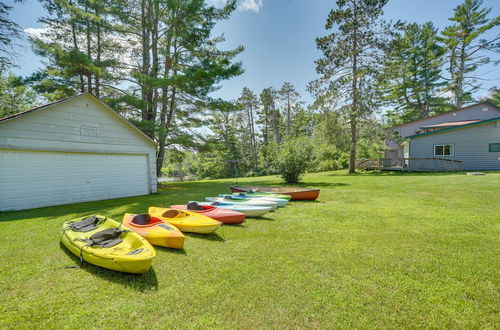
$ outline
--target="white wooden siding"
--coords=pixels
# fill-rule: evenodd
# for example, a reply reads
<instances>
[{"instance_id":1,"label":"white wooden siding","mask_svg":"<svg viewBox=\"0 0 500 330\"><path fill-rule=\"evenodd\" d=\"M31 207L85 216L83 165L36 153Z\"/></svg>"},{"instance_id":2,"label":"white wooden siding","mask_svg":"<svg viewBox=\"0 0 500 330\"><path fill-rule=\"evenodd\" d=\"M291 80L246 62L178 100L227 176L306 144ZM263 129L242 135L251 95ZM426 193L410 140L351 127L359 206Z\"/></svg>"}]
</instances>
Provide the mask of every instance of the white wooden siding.
<instances>
[{"instance_id":1,"label":"white wooden siding","mask_svg":"<svg viewBox=\"0 0 500 330\"><path fill-rule=\"evenodd\" d=\"M6 150L17 151L38 151L65 152L85 154L114 154L118 157L106 156L109 164L113 163L117 167L124 166L121 160L127 158L122 155L130 155L146 161L147 167L144 171L144 175L148 175L148 188L145 193L157 192L156 163L156 145L92 95L86 94L31 112L15 118L0 122L0 154ZM0 178L5 176L4 167L0 157Z\"/></svg>"},{"instance_id":2,"label":"white wooden siding","mask_svg":"<svg viewBox=\"0 0 500 330\"><path fill-rule=\"evenodd\" d=\"M13 210L79 202L99 200L148 194L149 190L148 165L148 155L76 153L25 151L0 150L0 164L2 164L2 173L0 177L0 210Z\"/></svg>"},{"instance_id":3,"label":"white wooden siding","mask_svg":"<svg viewBox=\"0 0 500 330\"><path fill-rule=\"evenodd\" d=\"M157 191L156 166L156 145L139 131L93 96L86 94L27 113L17 117L0 122L0 211L128 196L152 193Z\"/></svg>"}]
</instances>

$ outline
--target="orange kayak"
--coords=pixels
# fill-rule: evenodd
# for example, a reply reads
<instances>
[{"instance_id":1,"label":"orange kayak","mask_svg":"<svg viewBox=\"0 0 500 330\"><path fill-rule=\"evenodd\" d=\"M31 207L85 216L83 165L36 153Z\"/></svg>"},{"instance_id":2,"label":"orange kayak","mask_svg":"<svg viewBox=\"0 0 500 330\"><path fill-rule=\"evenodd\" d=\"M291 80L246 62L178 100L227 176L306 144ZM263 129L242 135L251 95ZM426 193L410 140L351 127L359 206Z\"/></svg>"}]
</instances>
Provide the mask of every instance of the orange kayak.
<instances>
[{"instance_id":1,"label":"orange kayak","mask_svg":"<svg viewBox=\"0 0 500 330\"><path fill-rule=\"evenodd\" d=\"M146 239L150 243L154 245L178 249L182 249L184 244L184 239L185 237L181 231L174 226L156 217L152 217L148 214L131 214L125 213L123 220L123 225L137 233Z\"/></svg>"},{"instance_id":2,"label":"orange kayak","mask_svg":"<svg viewBox=\"0 0 500 330\"><path fill-rule=\"evenodd\" d=\"M316 200L320 193L320 189L307 188L297 187L291 187L261 186L231 186L231 192L268 192L278 194L282 194L291 196L291 200Z\"/></svg>"}]
</instances>

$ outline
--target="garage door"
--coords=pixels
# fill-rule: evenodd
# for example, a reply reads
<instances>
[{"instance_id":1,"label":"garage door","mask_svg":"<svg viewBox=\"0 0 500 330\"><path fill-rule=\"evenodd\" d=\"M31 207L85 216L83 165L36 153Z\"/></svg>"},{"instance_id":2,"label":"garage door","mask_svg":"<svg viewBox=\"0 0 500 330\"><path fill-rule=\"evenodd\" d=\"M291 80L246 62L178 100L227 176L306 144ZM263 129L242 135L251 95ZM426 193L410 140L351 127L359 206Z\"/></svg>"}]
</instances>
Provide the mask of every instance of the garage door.
<instances>
[{"instance_id":1,"label":"garage door","mask_svg":"<svg viewBox=\"0 0 500 330\"><path fill-rule=\"evenodd\" d=\"M0 211L32 208L44 206L115 198L148 194L149 188L147 155L128 155L106 154L46 152L18 151L10 151L0 150Z\"/></svg>"}]
</instances>

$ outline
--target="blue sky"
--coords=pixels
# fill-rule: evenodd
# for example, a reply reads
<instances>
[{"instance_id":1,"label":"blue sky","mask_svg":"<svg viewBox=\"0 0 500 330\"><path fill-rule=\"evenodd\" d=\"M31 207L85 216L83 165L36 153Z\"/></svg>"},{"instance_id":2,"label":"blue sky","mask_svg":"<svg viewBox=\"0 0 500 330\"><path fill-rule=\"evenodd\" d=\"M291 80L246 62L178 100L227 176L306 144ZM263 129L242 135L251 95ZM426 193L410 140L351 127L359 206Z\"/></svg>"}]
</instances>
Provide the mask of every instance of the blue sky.
<instances>
[{"instance_id":1,"label":"blue sky","mask_svg":"<svg viewBox=\"0 0 500 330\"><path fill-rule=\"evenodd\" d=\"M229 20L219 23L216 28L216 34L224 33L226 40L223 47L231 48L241 44L247 48L238 58L246 71L243 75L223 83L222 88L214 95L233 100L238 97L243 87L247 86L258 93L264 88L271 86L278 88L286 81L293 83L306 101L310 102L311 98L305 90L307 83L317 77L314 61L321 56L315 45L315 38L326 34L324 24L329 11L335 4L335 0L239 0L239 7ZM431 20L439 29L449 25L448 17L452 16L453 10L461 1L457 0L390 0L385 9L385 18L389 20L400 20L422 23ZM24 29L44 28L36 19L45 14L38 2L34 0L26 0L21 4L15 4L12 18ZM20 75L27 75L41 67L40 58L33 54L27 41L21 41L20 53L18 61L19 67L13 71ZM488 88L500 84L499 66L490 65L479 70L487 81L483 82L483 88L478 92L478 96L486 94ZM485 0L483 5L494 8L490 15L500 15L500 7L495 0ZM500 29L489 31L487 38L498 34ZM214 3L221 3L225 0L208 0Z\"/></svg>"}]
</instances>

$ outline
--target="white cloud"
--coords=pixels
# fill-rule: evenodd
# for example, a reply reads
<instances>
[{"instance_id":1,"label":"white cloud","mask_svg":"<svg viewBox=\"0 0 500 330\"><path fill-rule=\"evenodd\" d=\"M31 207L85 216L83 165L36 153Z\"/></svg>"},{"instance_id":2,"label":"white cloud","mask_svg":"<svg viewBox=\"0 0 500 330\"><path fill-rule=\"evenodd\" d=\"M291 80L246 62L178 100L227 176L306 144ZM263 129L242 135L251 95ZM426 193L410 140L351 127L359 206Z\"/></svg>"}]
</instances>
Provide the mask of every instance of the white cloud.
<instances>
[{"instance_id":1,"label":"white cloud","mask_svg":"<svg viewBox=\"0 0 500 330\"><path fill-rule=\"evenodd\" d=\"M243 0L238 7L239 10L241 11L245 11L247 10L257 12L255 13L259 12L261 7L263 7L263 0Z\"/></svg>"},{"instance_id":2,"label":"white cloud","mask_svg":"<svg viewBox=\"0 0 500 330\"><path fill-rule=\"evenodd\" d=\"M252 11L258 13L263 6L263 0L239 0L238 10L241 11ZM217 7L221 7L225 5L226 4L228 0L209 0L209 3Z\"/></svg>"},{"instance_id":3,"label":"white cloud","mask_svg":"<svg viewBox=\"0 0 500 330\"><path fill-rule=\"evenodd\" d=\"M44 27L40 28L30 28L32 27L24 29L24 33L29 36L38 38L42 37L42 35L48 31L48 28Z\"/></svg>"}]
</instances>

